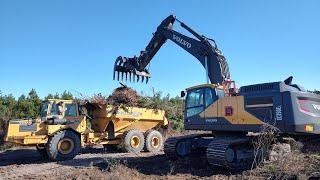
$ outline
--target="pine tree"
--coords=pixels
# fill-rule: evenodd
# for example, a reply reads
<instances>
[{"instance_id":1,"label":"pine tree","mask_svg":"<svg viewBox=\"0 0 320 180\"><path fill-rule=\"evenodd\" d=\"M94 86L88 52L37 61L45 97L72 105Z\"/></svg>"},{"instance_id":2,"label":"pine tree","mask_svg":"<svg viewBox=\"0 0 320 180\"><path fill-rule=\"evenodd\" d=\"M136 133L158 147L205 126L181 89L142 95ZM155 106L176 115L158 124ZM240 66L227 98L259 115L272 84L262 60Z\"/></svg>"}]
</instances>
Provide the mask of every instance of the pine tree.
<instances>
[{"instance_id":1,"label":"pine tree","mask_svg":"<svg viewBox=\"0 0 320 180\"><path fill-rule=\"evenodd\" d=\"M50 93L45 97L45 100L52 99L54 99L54 95Z\"/></svg>"},{"instance_id":2,"label":"pine tree","mask_svg":"<svg viewBox=\"0 0 320 180\"><path fill-rule=\"evenodd\" d=\"M41 100L34 89L33 89L29 92L28 96L29 95L27 99L28 103L30 106L29 112L28 116L32 118L37 118L40 114Z\"/></svg>"},{"instance_id":3,"label":"pine tree","mask_svg":"<svg viewBox=\"0 0 320 180\"><path fill-rule=\"evenodd\" d=\"M65 90L62 94L61 97L61 99L68 100L72 100L73 99L73 95L68 91Z\"/></svg>"},{"instance_id":4,"label":"pine tree","mask_svg":"<svg viewBox=\"0 0 320 180\"><path fill-rule=\"evenodd\" d=\"M53 98L56 99L60 99L60 97L59 93L56 93Z\"/></svg>"}]
</instances>

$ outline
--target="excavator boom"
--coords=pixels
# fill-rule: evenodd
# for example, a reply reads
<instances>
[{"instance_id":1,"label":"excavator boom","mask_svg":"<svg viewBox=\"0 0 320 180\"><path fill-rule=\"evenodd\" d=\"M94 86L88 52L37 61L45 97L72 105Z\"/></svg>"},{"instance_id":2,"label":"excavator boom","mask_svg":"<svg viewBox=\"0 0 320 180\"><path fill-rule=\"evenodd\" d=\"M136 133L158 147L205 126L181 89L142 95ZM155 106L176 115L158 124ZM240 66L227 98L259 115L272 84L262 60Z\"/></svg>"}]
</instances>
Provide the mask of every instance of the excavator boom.
<instances>
[{"instance_id":1,"label":"excavator boom","mask_svg":"<svg viewBox=\"0 0 320 180\"><path fill-rule=\"evenodd\" d=\"M221 52L217 47L215 41L197 33L185 24L177 19L174 15L169 15L157 28L157 29L149 43L146 47L140 54L138 57L135 56L131 58L120 56L117 58L114 67L114 74L113 78L119 80L124 80L122 79L139 82L141 77L142 83L146 77L146 83L151 76L147 68L146 68L151 61L154 56L159 50L166 41L168 39L172 41L195 57L196 57L206 70L206 75L208 79L208 83L218 84L222 84L226 79L230 79L230 75L228 66L227 62L225 58ZM172 29L175 21L178 21L182 27L196 37L194 38L188 37ZM213 45L209 42L212 41L214 45Z\"/></svg>"}]
</instances>

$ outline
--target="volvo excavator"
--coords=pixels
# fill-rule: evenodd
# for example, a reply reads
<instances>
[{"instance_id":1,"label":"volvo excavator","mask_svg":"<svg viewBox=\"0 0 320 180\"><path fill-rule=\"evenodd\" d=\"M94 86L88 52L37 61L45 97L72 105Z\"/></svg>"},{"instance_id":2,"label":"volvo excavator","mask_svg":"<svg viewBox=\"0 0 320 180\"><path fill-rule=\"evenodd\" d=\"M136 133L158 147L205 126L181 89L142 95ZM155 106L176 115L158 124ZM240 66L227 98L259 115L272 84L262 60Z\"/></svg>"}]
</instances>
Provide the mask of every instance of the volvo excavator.
<instances>
[{"instance_id":1,"label":"volvo excavator","mask_svg":"<svg viewBox=\"0 0 320 180\"><path fill-rule=\"evenodd\" d=\"M172 137L166 140L164 147L165 154L171 159L175 159L189 156L195 153L195 152L206 158L209 164L226 167L232 169L245 169L250 168L257 155L254 145L255 137L259 135L264 127L273 127L277 131L276 141L281 141L286 138L319 138L320 130L320 96L306 91L303 87L292 83L292 76L284 81L258 84L244 86L237 89L235 82L231 80L228 64L226 59L218 48L214 40L199 34L171 14L159 25L151 40L145 49L141 52L139 56L130 58L121 56L117 58L114 67L114 79L121 80L125 77L126 80L137 81L146 79L147 83L151 76L147 68L146 68L154 56L166 41L170 40L191 54L202 64L206 71L207 83L188 88L181 92L181 96L185 97L184 120L185 130L194 130L207 131L208 133L199 134L176 137ZM195 37L189 37L178 32L173 29L173 24L178 21L181 26Z\"/></svg>"}]
</instances>

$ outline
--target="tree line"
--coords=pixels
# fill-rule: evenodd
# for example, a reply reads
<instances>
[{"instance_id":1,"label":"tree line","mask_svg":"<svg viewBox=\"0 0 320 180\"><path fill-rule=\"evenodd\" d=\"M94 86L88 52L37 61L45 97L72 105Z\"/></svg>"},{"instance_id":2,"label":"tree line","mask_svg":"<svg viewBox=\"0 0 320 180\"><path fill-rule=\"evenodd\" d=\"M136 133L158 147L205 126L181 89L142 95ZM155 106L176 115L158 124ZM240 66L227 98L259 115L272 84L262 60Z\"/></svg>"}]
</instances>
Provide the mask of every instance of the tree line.
<instances>
[{"instance_id":1,"label":"tree line","mask_svg":"<svg viewBox=\"0 0 320 180\"><path fill-rule=\"evenodd\" d=\"M65 91L62 93L49 94L43 99L40 98L37 93L33 88L27 95L22 95L16 99L12 94L4 95L0 90L0 131L3 126L5 121L10 119L27 118L36 118L40 116L40 108L42 100L47 99L63 99L70 100L74 99L73 94L68 91ZM153 97L144 97L140 100L146 101L142 103L149 103L151 108L162 109L166 111L167 117L170 121L174 130L183 130L183 100L178 97L170 97L169 95L165 96L161 96L161 92L156 92ZM312 92L320 95L320 90L314 90Z\"/></svg>"},{"instance_id":2,"label":"tree line","mask_svg":"<svg viewBox=\"0 0 320 180\"><path fill-rule=\"evenodd\" d=\"M0 119L6 120L10 119L25 118L35 118L39 117L40 113L40 108L42 100L38 95L36 91L37 90L32 89L27 95L22 95L16 99L12 94L6 95L4 95L0 90ZM72 99L74 98L72 94L67 91L65 91L61 94L58 93L54 94L48 94L44 99Z\"/></svg>"},{"instance_id":3,"label":"tree line","mask_svg":"<svg viewBox=\"0 0 320 180\"><path fill-rule=\"evenodd\" d=\"M65 91L62 93L49 94L43 99L39 97L35 89L33 89L26 95L22 95L16 99L12 94L6 95L0 91L0 132L4 127L4 122L11 119L28 118L36 118L40 117L40 109L42 101L48 99L62 99L69 100L76 99L70 91ZM174 129L178 130L183 128L183 100L178 97L171 98L169 95L162 97L161 92L157 92L151 97L143 96L140 103L145 103L149 104L149 108L161 109L165 110L167 114L167 118L171 121Z\"/></svg>"}]
</instances>

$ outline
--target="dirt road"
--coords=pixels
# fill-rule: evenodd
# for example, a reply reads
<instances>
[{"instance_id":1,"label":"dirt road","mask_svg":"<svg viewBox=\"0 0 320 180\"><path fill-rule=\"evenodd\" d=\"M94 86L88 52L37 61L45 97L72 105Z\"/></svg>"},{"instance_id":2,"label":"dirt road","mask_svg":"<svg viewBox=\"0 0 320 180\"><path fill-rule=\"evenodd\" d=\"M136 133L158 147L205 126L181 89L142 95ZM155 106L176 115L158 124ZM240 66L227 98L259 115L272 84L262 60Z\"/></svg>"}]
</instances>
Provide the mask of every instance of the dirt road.
<instances>
[{"instance_id":1,"label":"dirt road","mask_svg":"<svg viewBox=\"0 0 320 180\"><path fill-rule=\"evenodd\" d=\"M267 163L263 166L258 168L253 171L237 172L232 172L228 170L210 166L206 162L206 160L198 157L194 157L190 159L185 159L173 162L169 161L162 152L157 154L147 153L132 154L128 153L110 152L104 152L102 148L99 147L95 148L85 148L82 153L72 160L61 162L53 162L42 160L34 148L21 148L12 149L0 152L0 179L43 179L47 180L56 179L145 179L307 179L311 177L320 178L320 173L318 170L320 166L320 156L317 154L293 154L280 161Z\"/></svg>"},{"instance_id":2,"label":"dirt road","mask_svg":"<svg viewBox=\"0 0 320 180\"><path fill-rule=\"evenodd\" d=\"M103 170L108 168L106 162L107 164L108 159L116 159L118 162L132 158L145 158L156 155L155 154L145 153L136 154L124 153L108 153L104 152L102 148L88 148L83 150L82 153L72 160L60 162L52 162L41 159L37 152L34 148L17 148L9 150L0 152L0 178L9 179L40 179L46 177L54 179L60 177L61 175L65 175L69 174L74 171L99 168L99 169Z\"/></svg>"},{"instance_id":3,"label":"dirt road","mask_svg":"<svg viewBox=\"0 0 320 180\"><path fill-rule=\"evenodd\" d=\"M162 152L157 154L147 153L132 154L128 153L105 153L102 148L88 148L83 150L82 153L72 160L61 162L53 162L42 160L34 148L21 148L19 149L13 149L1 152L0 153L0 178L7 179L79 179L100 179L108 177L122 179L126 177L131 178L129 179L152 178L157 179L161 177L165 178L190 177L209 177L215 173L208 174L208 170L205 163L204 164L199 161L196 166L184 167L175 166L169 161L166 158Z\"/></svg>"}]
</instances>

